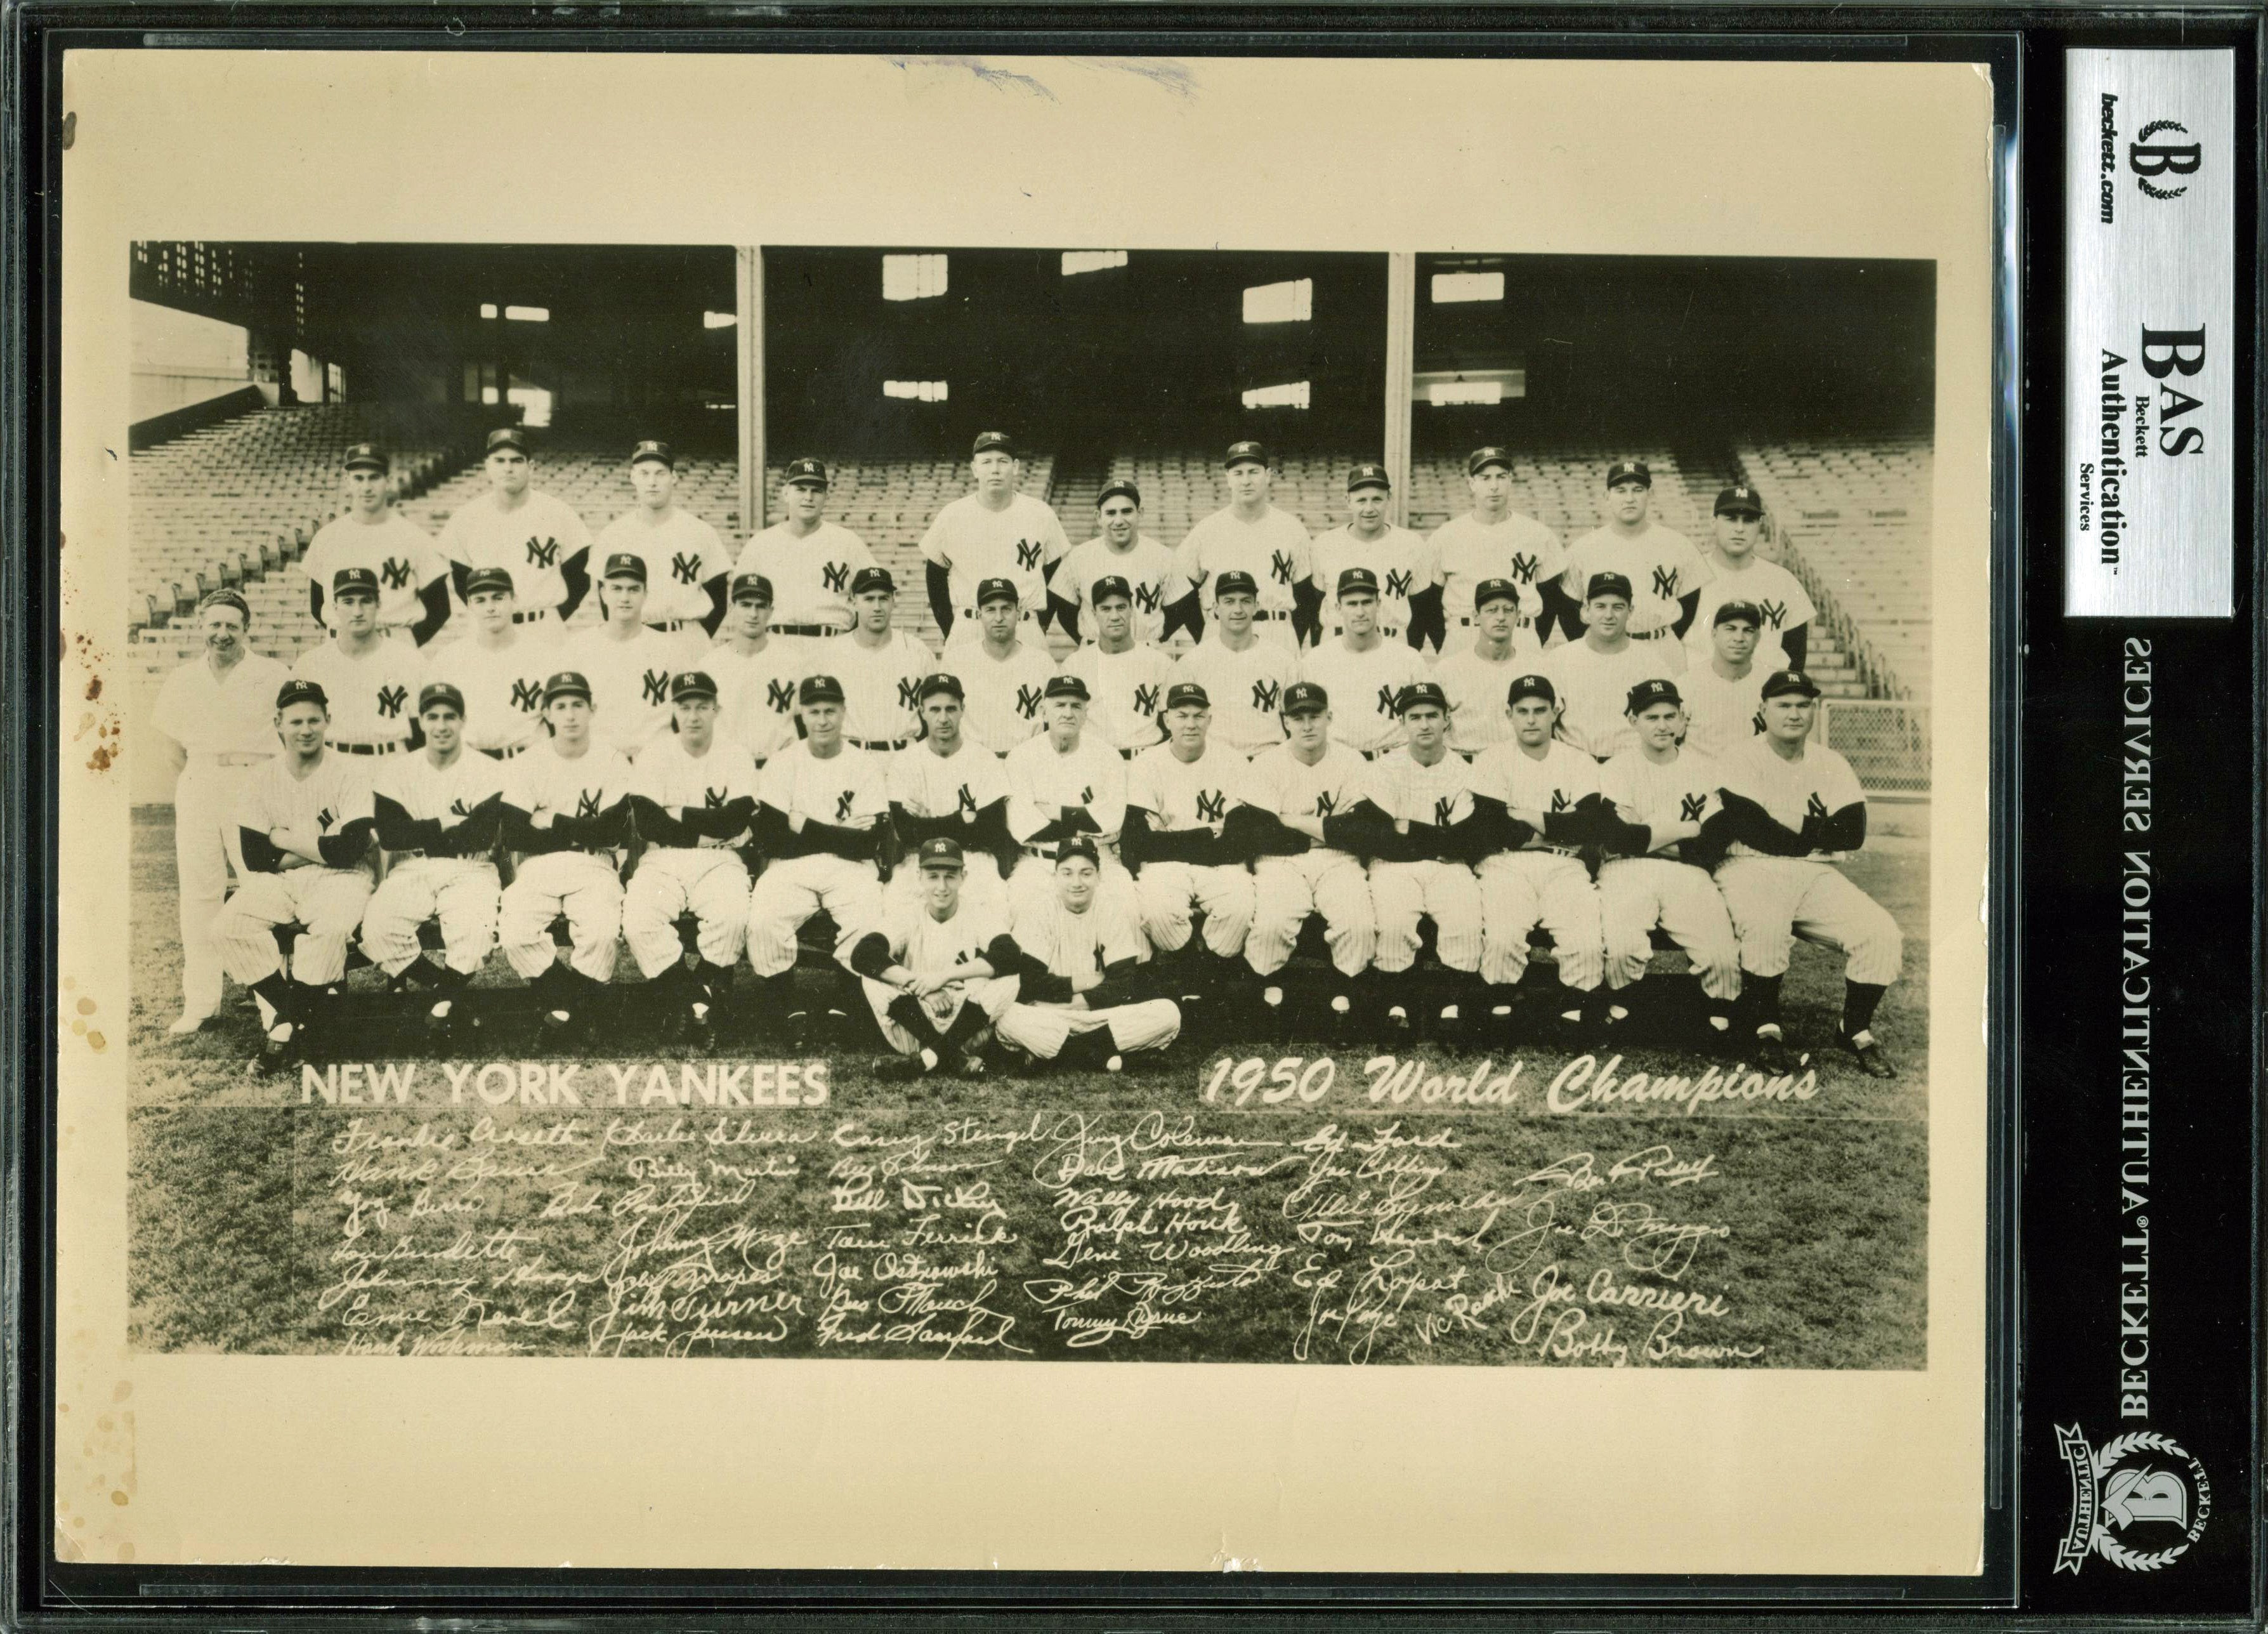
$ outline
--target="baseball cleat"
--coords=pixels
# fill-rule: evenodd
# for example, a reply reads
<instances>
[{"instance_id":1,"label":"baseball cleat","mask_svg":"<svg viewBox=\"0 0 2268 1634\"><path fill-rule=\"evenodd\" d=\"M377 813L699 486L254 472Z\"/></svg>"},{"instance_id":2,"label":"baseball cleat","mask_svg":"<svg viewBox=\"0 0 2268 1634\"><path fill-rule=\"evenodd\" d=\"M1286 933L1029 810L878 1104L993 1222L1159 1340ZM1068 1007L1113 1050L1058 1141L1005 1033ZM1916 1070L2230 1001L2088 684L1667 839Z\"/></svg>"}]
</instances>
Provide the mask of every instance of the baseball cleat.
<instances>
[{"instance_id":1,"label":"baseball cleat","mask_svg":"<svg viewBox=\"0 0 2268 1634\"><path fill-rule=\"evenodd\" d=\"M1768 1076L1791 1076L1797 1069L1797 1062L1778 1030L1768 1031L1760 1031L1756 1035L1750 1050L1757 1070Z\"/></svg>"},{"instance_id":2,"label":"baseball cleat","mask_svg":"<svg viewBox=\"0 0 2268 1634\"><path fill-rule=\"evenodd\" d=\"M929 1069L918 1056L894 1056L878 1062L874 1075L878 1081L887 1083L906 1083L917 1081L924 1076Z\"/></svg>"},{"instance_id":3,"label":"baseball cleat","mask_svg":"<svg viewBox=\"0 0 2268 1634\"><path fill-rule=\"evenodd\" d=\"M1838 1034L1838 1040L1845 1048L1852 1052L1859 1070L1868 1076L1879 1079L1888 1079L1896 1076L1896 1069L1885 1053L1874 1039L1870 1031L1864 1030L1855 1034Z\"/></svg>"},{"instance_id":4,"label":"baseball cleat","mask_svg":"<svg viewBox=\"0 0 2268 1634\"><path fill-rule=\"evenodd\" d=\"M989 1069L987 1062L982 1054L974 1051L959 1053L951 1061L949 1069L954 1076L965 1079L981 1077L986 1075Z\"/></svg>"},{"instance_id":5,"label":"baseball cleat","mask_svg":"<svg viewBox=\"0 0 2268 1634\"><path fill-rule=\"evenodd\" d=\"M261 1048L261 1061L270 1067L280 1067L288 1063L295 1055L299 1043L297 1026L288 1020L280 1020L266 1030Z\"/></svg>"},{"instance_id":6,"label":"baseball cleat","mask_svg":"<svg viewBox=\"0 0 2268 1634\"><path fill-rule=\"evenodd\" d=\"M210 1012L193 1014L186 1012L169 1024L168 1030L171 1034L177 1036L191 1034L200 1031L210 1017Z\"/></svg>"}]
</instances>

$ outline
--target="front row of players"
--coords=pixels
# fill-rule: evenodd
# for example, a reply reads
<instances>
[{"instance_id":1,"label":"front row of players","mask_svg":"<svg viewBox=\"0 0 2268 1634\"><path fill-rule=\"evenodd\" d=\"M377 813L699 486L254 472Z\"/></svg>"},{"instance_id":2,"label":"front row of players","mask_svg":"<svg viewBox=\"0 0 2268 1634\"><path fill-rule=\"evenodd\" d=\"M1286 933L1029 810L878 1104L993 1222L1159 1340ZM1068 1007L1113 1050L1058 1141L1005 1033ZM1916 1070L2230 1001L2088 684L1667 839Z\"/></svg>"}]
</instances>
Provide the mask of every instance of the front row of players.
<instances>
[{"instance_id":1,"label":"front row of players","mask_svg":"<svg viewBox=\"0 0 2268 1634\"><path fill-rule=\"evenodd\" d=\"M1846 985L1838 1041L1870 1076L1892 1074L1870 1023L1903 955L1896 923L1837 866L1866 840L1866 801L1845 760L1810 738L1818 690L1801 671L1781 670L1762 684L1764 733L1719 761L1680 749L1686 720L1675 683L1653 677L1629 691L1635 745L1602 764L1553 735L1561 702L1549 677L1522 674L1508 686L1509 737L1469 760L1448 748L1448 699L1432 680L1405 685L1395 701L1408 743L1372 758L1332 740L1326 689L1300 681L1281 694L1286 741L1250 760L1208 742L1212 707L1201 684L1168 690L1161 743L1126 760L1085 733L1086 685L1066 673L1047 684L1048 729L999 760L963 739L959 680L933 675L920 688L923 740L887 758L848 743L839 682L811 675L796 692L800 734L757 770L746 751L718 738L716 684L689 670L670 684L674 728L632 764L594 739L591 687L574 671L544 686L545 741L509 762L466 750L464 697L448 683L428 684L417 699L425 746L367 779L324 743L328 706L320 684L295 677L278 696L279 755L255 773L240 811L246 880L213 927L225 966L258 998L271 1057L291 1054L321 992L342 979L350 937L399 988L422 988L428 1025L444 1036L458 1024L458 996L498 943L562 1043L585 1033L625 942L672 1031L706 1035L744 952L758 988L755 1015L792 1045L802 1042L792 979L799 930L822 909L838 928L834 958L859 979L884 1036L914 1072L979 1073L995 1046L1011 1059L1104 1063L1174 1040L1189 1009L1219 1017L1225 1044L1286 1002L1283 975L1308 919L1320 920L1331 967L1329 1012L1343 1033L1502 1031L1540 932L1556 954L1548 1005L1571 1039L1594 1046L1611 1039L1660 931L1689 957L1706 1000L1711 1033L1768 1073L1791 1070L1778 997L1795 937L1845 952ZM1443 973L1420 987L1413 975L1428 919ZM443 961L425 957L419 929L438 921ZM287 980L276 930L298 926ZM389 863L375 889L364 863L374 842Z\"/></svg>"}]
</instances>

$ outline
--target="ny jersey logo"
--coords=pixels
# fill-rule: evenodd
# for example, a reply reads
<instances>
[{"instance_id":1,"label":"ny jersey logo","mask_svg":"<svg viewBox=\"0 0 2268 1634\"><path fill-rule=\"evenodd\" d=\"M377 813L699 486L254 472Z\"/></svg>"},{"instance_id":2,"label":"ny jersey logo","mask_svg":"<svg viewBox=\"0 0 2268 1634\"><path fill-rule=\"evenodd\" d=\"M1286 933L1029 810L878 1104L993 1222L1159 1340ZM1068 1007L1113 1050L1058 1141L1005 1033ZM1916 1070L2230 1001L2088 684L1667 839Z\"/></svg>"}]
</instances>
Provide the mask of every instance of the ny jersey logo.
<instances>
[{"instance_id":1,"label":"ny jersey logo","mask_svg":"<svg viewBox=\"0 0 2268 1634\"><path fill-rule=\"evenodd\" d=\"M575 817L579 819L593 818L599 815L603 790L585 789L577 792Z\"/></svg>"},{"instance_id":2,"label":"ny jersey logo","mask_svg":"<svg viewBox=\"0 0 2268 1634\"><path fill-rule=\"evenodd\" d=\"M1199 791L1196 797L1196 808L1197 821L1207 824L1223 821L1225 817L1226 802L1225 791Z\"/></svg>"},{"instance_id":3,"label":"ny jersey logo","mask_svg":"<svg viewBox=\"0 0 2268 1634\"><path fill-rule=\"evenodd\" d=\"M671 565L672 575L676 583L691 586L698 581L699 558L682 552L674 554Z\"/></svg>"},{"instance_id":4,"label":"ny jersey logo","mask_svg":"<svg viewBox=\"0 0 2268 1634\"><path fill-rule=\"evenodd\" d=\"M1750 721L1753 735L1763 735L1766 729L1765 723L1760 707L1752 716Z\"/></svg>"},{"instance_id":5,"label":"ny jersey logo","mask_svg":"<svg viewBox=\"0 0 2268 1634\"><path fill-rule=\"evenodd\" d=\"M1680 806L1680 820L1683 822L1697 822L1701 820L1706 800L1705 793L1688 793L1681 796Z\"/></svg>"},{"instance_id":6,"label":"ny jersey logo","mask_svg":"<svg viewBox=\"0 0 2268 1634\"><path fill-rule=\"evenodd\" d=\"M541 681L524 677L512 679L511 689L511 704L512 707L524 713L534 713L541 706Z\"/></svg>"},{"instance_id":7,"label":"ny jersey logo","mask_svg":"<svg viewBox=\"0 0 2268 1634\"><path fill-rule=\"evenodd\" d=\"M1043 547L1042 543L1019 540L1014 548L1017 564L1020 568L1027 570L1035 570L1040 567Z\"/></svg>"},{"instance_id":8,"label":"ny jersey logo","mask_svg":"<svg viewBox=\"0 0 2268 1634\"><path fill-rule=\"evenodd\" d=\"M964 947L956 952L954 961L955 965L965 965L974 962L970 950Z\"/></svg>"},{"instance_id":9,"label":"ny jersey logo","mask_svg":"<svg viewBox=\"0 0 2268 1634\"><path fill-rule=\"evenodd\" d=\"M1395 690L1390 684L1381 684L1377 691L1376 707L1379 713L1389 717L1394 716Z\"/></svg>"},{"instance_id":10,"label":"ny jersey logo","mask_svg":"<svg viewBox=\"0 0 2268 1634\"><path fill-rule=\"evenodd\" d=\"M1528 553L1515 553L1510 560L1511 576L1520 584L1532 584L1540 567L1540 561L1536 556Z\"/></svg>"},{"instance_id":11,"label":"ny jersey logo","mask_svg":"<svg viewBox=\"0 0 2268 1634\"><path fill-rule=\"evenodd\" d=\"M1386 576L1384 589L1388 598L1406 598L1410 594L1414 575L1410 571L1389 569Z\"/></svg>"},{"instance_id":12,"label":"ny jersey logo","mask_svg":"<svg viewBox=\"0 0 2268 1634\"><path fill-rule=\"evenodd\" d=\"M1137 684L1133 695L1133 706L1136 712L1145 716L1154 716L1160 705L1160 686L1153 684L1145 685Z\"/></svg>"},{"instance_id":13,"label":"ny jersey logo","mask_svg":"<svg viewBox=\"0 0 2268 1634\"><path fill-rule=\"evenodd\" d=\"M978 809L971 787L965 782L959 787L956 797L956 810L963 816L973 817Z\"/></svg>"},{"instance_id":14,"label":"ny jersey logo","mask_svg":"<svg viewBox=\"0 0 2268 1634\"><path fill-rule=\"evenodd\" d=\"M1781 629L1787 610L1787 604L1784 602L1774 602L1767 600L1757 603L1770 626L1776 631Z\"/></svg>"},{"instance_id":15,"label":"ny jersey logo","mask_svg":"<svg viewBox=\"0 0 2268 1634\"><path fill-rule=\"evenodd\" d=\"M335 821L335 814L329 807L323 807L319 810L317 817L317 829L322 832L328 832L333 827Z\"/></svg>"},{"instance_id":16,"label":"ny jersey logo","mask_svg":"<svg viewBox=\"0 0 2268 1634\"><path fill-rule=\"evenodd\" d=\"M855 800L855 791L845 789L838 792L836 803L836 818L838 823L850 817Z\"/></svg>"},{"instance_id":17,"label":"ny jersey logo","mask_svg":"<svg viewBox=\"0 0 2268 1634\"><path fill-rule=\"evenodd\" d=\"M1820 794L1815 791L1808 797L1806 807L1806 817L1824 819L1830 815Z\"/></svg>"},{"instance_id":18,"label":"ny jersey logo","mask_svg":"<svg viewBox=\"0 0 2268 1634\"><path fill-rule=\"evenodd\" d=\"M1557 813L1563 813L1570 810L1571 806L1565 789L1555 788L1552 792L1549 810Z\"/></svg>"},{"instance_id":19,"label":"ny jersey logo","mask_svg":"<svg viewBox=\"0 0 2268 1634\"><path fill-rule=\"evenodd\" d=\"M461 817L470 815L462 795L452 802L448 809L452 815Z\"/></svg>"},{"instance_id":20,"label":"ny jersey logo","mask_svg":"<svg viewBox=\"0 0 2268 1634\"><path fill-rule=\"evenodd\" d=\"M1026 720L1035 719L1042 698L1042 689L1029 685L1019 685L1016 692L1015 707L1020 715Z\"/></svg>"},{"instance_id":21,"label":"ny jersey logo","mask_svg":"<svg viewBox=\"0 0 2268 1634\"><path fill-rule=\"evenodd\" d=\"M1273 713L1278 709L1281 684L1273 681L1263 679L1255 682L1252 691L1252 707L1256 713Z\"/></svg>"},{"instance_id":22,"label":"ny jersey logo","mask_svg":"<svg viewBox=\"0 0 2268 1634\"><path fill-rule=\"evenodd\" d=\"M1145 583L1135 587L1135 606L1140 613L1156 613L1161 610L1161 590L1159 586Z\"/></svg>"},{"instance_id":23,"label":"ny jersey logo","mask_svg":"<svg viewBox=\"0 0 2268 1634\"><path fill-rule=\"evenodd\" d=\"M727 791L722 788L711 787L703 789L704 809L721 810L727 802Z\"/></svg>"},{"instance_id":24,"label":"ny jersey logo","mask_svg":"<svg viewBox=\"0 0 2268 1634\"><path fill-rule=\"evenodd\" d=\"M1084 805L1091 805L1094 799L1094 793L1091 786L1086 786L1081 788L1079 795L1079 804Z\"/></svg>"},{"instance_id":25,"label":"ny jersey logo","mask_svg":"<svg viewBox=\"0 0 2268 1634\"><path fill-rule=\"evenodd\" d=\"M910 711L918 708L918 699L919 677L901 676L897 684L897 696L899 707Z\"/></svg>"},{"instance_id":26,"label":"ny jersey logo","mask_svg":"<svg viewBox=\"0 0 2268 1634\"><path fill-rule=\"evenodd\" d=\"M1270 574L1277 583L1289 587L1292 582L1292 562L1285 552L1280 550L1271 552Z\"/></svg>"},{"instance_id":27,"label":"ny jersey logo","mask_svg":"<svg viewBox=\"0 0 2268 1634\"><path fill-rule=\"evenodd\" d=\"M1454 822L1458 802L1456 795L1448 795L1437 798L1434 803L1434 822L1437 826L1447 827Z\"/></svg>"},{"instance_id":28,"label":"ny jersey logo","mask_svg":"<svg viewBox=\"0 0 2268 1634\"><path fill-rule=\"evenodd\" d=\"M380 685L376 691L376 700L380 716L389 719L398 717L407 701L408 696L406 685Z\"/></svg>"},{"instance_id":29,"label":"ny jersey logo","mask_svg":"<svg viewBox=\"0 0 2268 1634\"><path fill-rule=\"evenodd\" d=\"M659 706L666 702L666 692L669 674L667 670L647 669L642 673L642 699L648 704Z\"/></svg>"},{"instance_id":30,"label":"ny jersey logo","mask_svg":"<svg viewBox=\"0 0 2268 1634\"><path fill-rule=\"evenodd\" d=\"M401 589L409 587L412 572L411 564L405 558L388 558L381 564L379 573L385 587L390 589Z\"/></svg>"},{"instance_id":31,"label":"ny jersey logo","mask_svg":"<svg viewBox=\"0 0 2268 1634\"><path fill-rule=\"evenodd\" d=\"M826 561L821 567L821 577L824 587L829 593L842 594L846 592L850 566L843 561Z\"/></svg>"},{"instance_id":32,"label":"ny jersey logo","mask_svg":"<svg viewBox=\"0 0 2268 1634\"><path fill-rule=\"evenodd\" d=\"M793 706L795 690L794 681L787 679L770 679L766 684L767 704L776 713L783 714L790 713Z\"/></svg>"},{"instance_id":33,"label":"ny jersey logo","mask_svg":"<svg viewBox=\"0 0 2268 1634\"><path fill-rule=\"evenodd\" d=\"M1336 814L1337 795L1332 791L1320 791L1315 795L1314 815L1319 818L1329 818Z\"/></svg>"},{"instance_id":34,"label":"ny jersey logo","mask_svg":"<svg viewBox=\"0 0 2268 1634\"><path fill-rule=\"evenodd\" d=\"M560 546L556 539L547 537L540 539L531 536L525 543L528 565L540 569L549 569L556 565Z\"/></svg>"},{"instance_id":35,"label":"ny jersey logo","mask_svg":"<svg viewBox=\"0 0 2268 1634\"><path fill-rule=\"evenodd\" d=\"M1674 567L1658 566L1653 570L1652 581L1654 593L1663 600L1675 601L1679 599L1678 583L1679 580L1679 570Z\"/></svg>"}]
</instances>

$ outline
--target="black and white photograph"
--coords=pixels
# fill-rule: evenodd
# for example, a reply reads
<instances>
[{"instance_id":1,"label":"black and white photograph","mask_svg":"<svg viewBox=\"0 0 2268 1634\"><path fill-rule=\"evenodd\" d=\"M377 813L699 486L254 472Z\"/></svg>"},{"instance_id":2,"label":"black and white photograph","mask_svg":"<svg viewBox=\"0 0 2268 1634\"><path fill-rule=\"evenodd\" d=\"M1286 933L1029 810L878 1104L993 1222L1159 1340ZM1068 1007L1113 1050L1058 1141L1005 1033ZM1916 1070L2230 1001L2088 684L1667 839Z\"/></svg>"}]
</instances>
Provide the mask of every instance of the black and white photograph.
<instances>
[{"instance_id":1,"label":"black and white photograph","mask_svg":"<svg viewBox=\"0 0 2268 1634\"><path fill-rule=\"evenodd\" d=\"M1905 259L1129 249L137 240L131 248L130 758L129 1335L143 1350L416 1357L679 1357L1918 1371L1928 1356L1932 593L1937 266Z\"/></svg>"}]
</instances>

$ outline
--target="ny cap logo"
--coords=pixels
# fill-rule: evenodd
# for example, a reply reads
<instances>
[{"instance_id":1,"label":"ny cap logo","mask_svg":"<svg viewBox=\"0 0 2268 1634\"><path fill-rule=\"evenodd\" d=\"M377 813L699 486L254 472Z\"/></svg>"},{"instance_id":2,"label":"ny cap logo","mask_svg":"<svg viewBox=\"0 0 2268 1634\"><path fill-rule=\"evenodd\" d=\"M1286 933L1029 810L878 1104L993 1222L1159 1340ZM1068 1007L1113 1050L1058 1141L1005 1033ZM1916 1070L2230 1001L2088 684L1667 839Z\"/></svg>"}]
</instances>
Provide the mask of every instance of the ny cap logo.
<instances>
[{"instance_id":1,"label":"ny cap logo","mask_svg":"<svg viewBox=\"0 0 2268 1634\"><path fill-rule=\"evenodd\" d=\"M1787 609L1786 602L1774 602L1766 600L1757 603L1770 626L1776 631L1781 628Z\"/></svg>"},{"instance_id":2,"label":"ny cap logo","mask_svg":"<svg viewBox=\"0 0 2268 1634\"><path fill-rule=\"evenodd\" d=\"M1287 554L1280 550L1271 552L1270 574L1278 583L1287 586L1292 583L1292 564Z\"/></svg>"},{"instance_id":3,"label":"ny cap logo","mask_svg":"<svg viewBox=\"0 0 2268 1634\"><path fill-rule=\"evenodd\" d=\"M918 695L920 677L900 677L897 685L897 696L900 707L909 710L917 709L919 701Z\"/></svg>"},{"instance_id":4,"label":"ny cap logo","mask_svg":"<svg viewBox=\"0 0 2268 1634\"><path fill-rule=\"evenodd\" d=\"M1410 592L1413 582L1413 574L1410 571L1389 569L1387 573L1384 586L1385 595L1389 597L1407 598Z\"/></svg>"},{"instance_id":5,"label":"ny cap logo","mask_svg":"<svg viewBox=\"0 0 2268 1634\"><path fill-rule=\"evenodd\" d=\"M1134 691L1133 701L1136 712L1147 716L1155 716L1160 704L1160 686L1154 684L1146 685L1137 684Z\"/></svg>"},{"instance_id":6,"label":"ny cap logo","mask_svg":"<svg viewBox=\"0 0 2268 1634\"><path fill-rule=\"evenodd\" d=\"M828 561L822 564L821 573L823 585L828 591L839 594L846 592L850 572L850 563L839 561Z\"/></svg>"},{"instance_id":7,"label":"ny cap logo","mask_svg":"<svg viewBox=\"0 0 2268 1634\"><path fill-rule=\"evenodd\" d=\"M1540 566L1539 559L1535 555L1528 553L1517 553L1511 559L1511 577L1521 584L1532 584Z\"/></svg>"},{"instance_id":8,"label":"ny cap logo","mask_svg":"<svg viewBox=\"0 0 2268 1634\"><path fill-rule=\"evenodd\" d=\"M1272 713L1278 706L1281 684L1263 679L1255 682L1252 693L1252 706L1256 711Z\"/></svg>"},{"instance_id":9,"label":"ny cap logo","mask_svg":"<svg viewBox=\"0 0 2268 1634\"><path fill-rule=\"evenodd\" d=\"M526 542L526 551L529 565L541 569L549 569L556 566L561 548L556 539L546 537L540 540L531 536Z\"/></svg>"},{"instance_id":10,"label":"ny cap logo","mask_svg":"<svg viewBox=\"0 0 2268 1634\"><path fill-rule=\"evenodd\" d=\"M1226 791L1200 791L1196 797L1197 816L1200 822L1211 823L1224 820L1226 806Z\"/></svg>"},{"instance_id":11,"label":"ny cap logo","mask_svg":"<svg viewBox=\"0 0 2268 1634\"><path fill-rule=\"evenodd\" d=\"M792 679L773 679L767 682L767 703L776 713L786 714L793 709L795 684Z\"/></svg>"},{"instance_id":12,"label":"ny cap logo","mask_svg":"<svg viewBox=\"0 0 2268 1634\"><path fill-rule=\"evenodd\" d=\"M1701 819L1707 798L1705 794L1690 793L1681 795L1680 810L1680 821L1697 822Z\"/></svg>"},{"instance_id":13,"label":"ny cap logo","mask_svg":"<svg viewBox=\"0 0 2268 1634\"><path fill-rule=\"evenodd\" d=\"M642 674L642 688L644 702L658 705L665 701L669 671L648 669Z\"/></svg>"},{"instance_id":14,"label":"ny cap logo","mask_svg":"<svg viewBox=\"0 0 2268 1634\"><path fill-rule=\"evenodd\" d=\"M379 714L386 718L394 718L399 715L408 699L408 691L405 685L380 685L375 693Z\"/></svg>"},{"instance_id":15,"label":"ny cap logo","mask_svg":"<svg viewBox=\"0 0 2268 1634\"><path fill-rule=\"evenodd\" d=\"M593 818L599 814L602 790L585 789L578 792L575 815L578 818Z\"/></svg>"},{"instance_id":16,"label":"ny cap logo","mask_svg":"<svg viewBox=\"0 0 2268 1634\"><path fill-rule=\"evenodd\" d=\"M957 791L956 804L958 811L964 816L973 817L977 810L977 805L971 789L967 783L962 783Z\"/></svg>"},{"instance_id":17,"label":"ny cap logo","mask_svg":"<svg viewBox=\"0 0 2268 1634\"><path fill-rule=\"evenodd\" d=\"M399 589L407 588L410 582L412 572L411 565L408 559L388 558L381 565L379 572L382 580L387 588Z\"/></svg>"},{"instance_id":18,"label":"ny cap logo","mask_svg":"<svg viewBox=\"0 0 2268 1634\"><path fill-rule=\"evenodd\" d=\"M691 585L697 582L699 558L679 551L673 558L671 568L673 577L679 584Z\"/></svg>"},{"instance_id":19,"label":"ny cap logo","mask_svg":"<svg viewBox=\"0 0 2268 1634\"><path fill-rule=\"evenodd\" d=\"M855 791L847 789L838 792L836 805L836 817L838 822L850 816L855 799Z\"/></svg>"},{"instance_id":20,"label":"ny cap logo","mask_svg":"<svg viewBox=\"0 0 2268 1634\"><path fill-rule=\"evenodd\" d=\"M541 686L540 680L522 677L512 681L511 703L512 707L525 713L534 713L540 707Z\"/></svg>"},{"instance_id":21,"label":"ny cap logo","mask_svg":"<svg viewBox=\"0 0 2268 1634\"><path fill-rule=\"evenodd\" d=\"M1657 566L1653 570L1652 581L1654 593L1664 600L1674 601L1679 599L1678 588L1679 570L1674 567Z\"/></svg>"},{"instance_id":22,"label":"ny cap logo","mask_svg":"<svg viewBox=\"0 0 2268 1634\"><path fill-rule=\"evenodd\" d=\"M1043 547L1041 543L1019 540L1014 547L1018 567L1029 570L1040 567Z\"/></svg>"},{"instance_id":23,"label":"ny cap logo","mask_svg":"<svg viewBox=\"0 0 2268 1634\"><path fill-rule=\"evenodd\" d=\"M1034 719L1042 699L1042 688L1027 685L1019 685L1016 695L1015 706L1019 713L1027 720Z\"/></svg>"}]
</instances>

